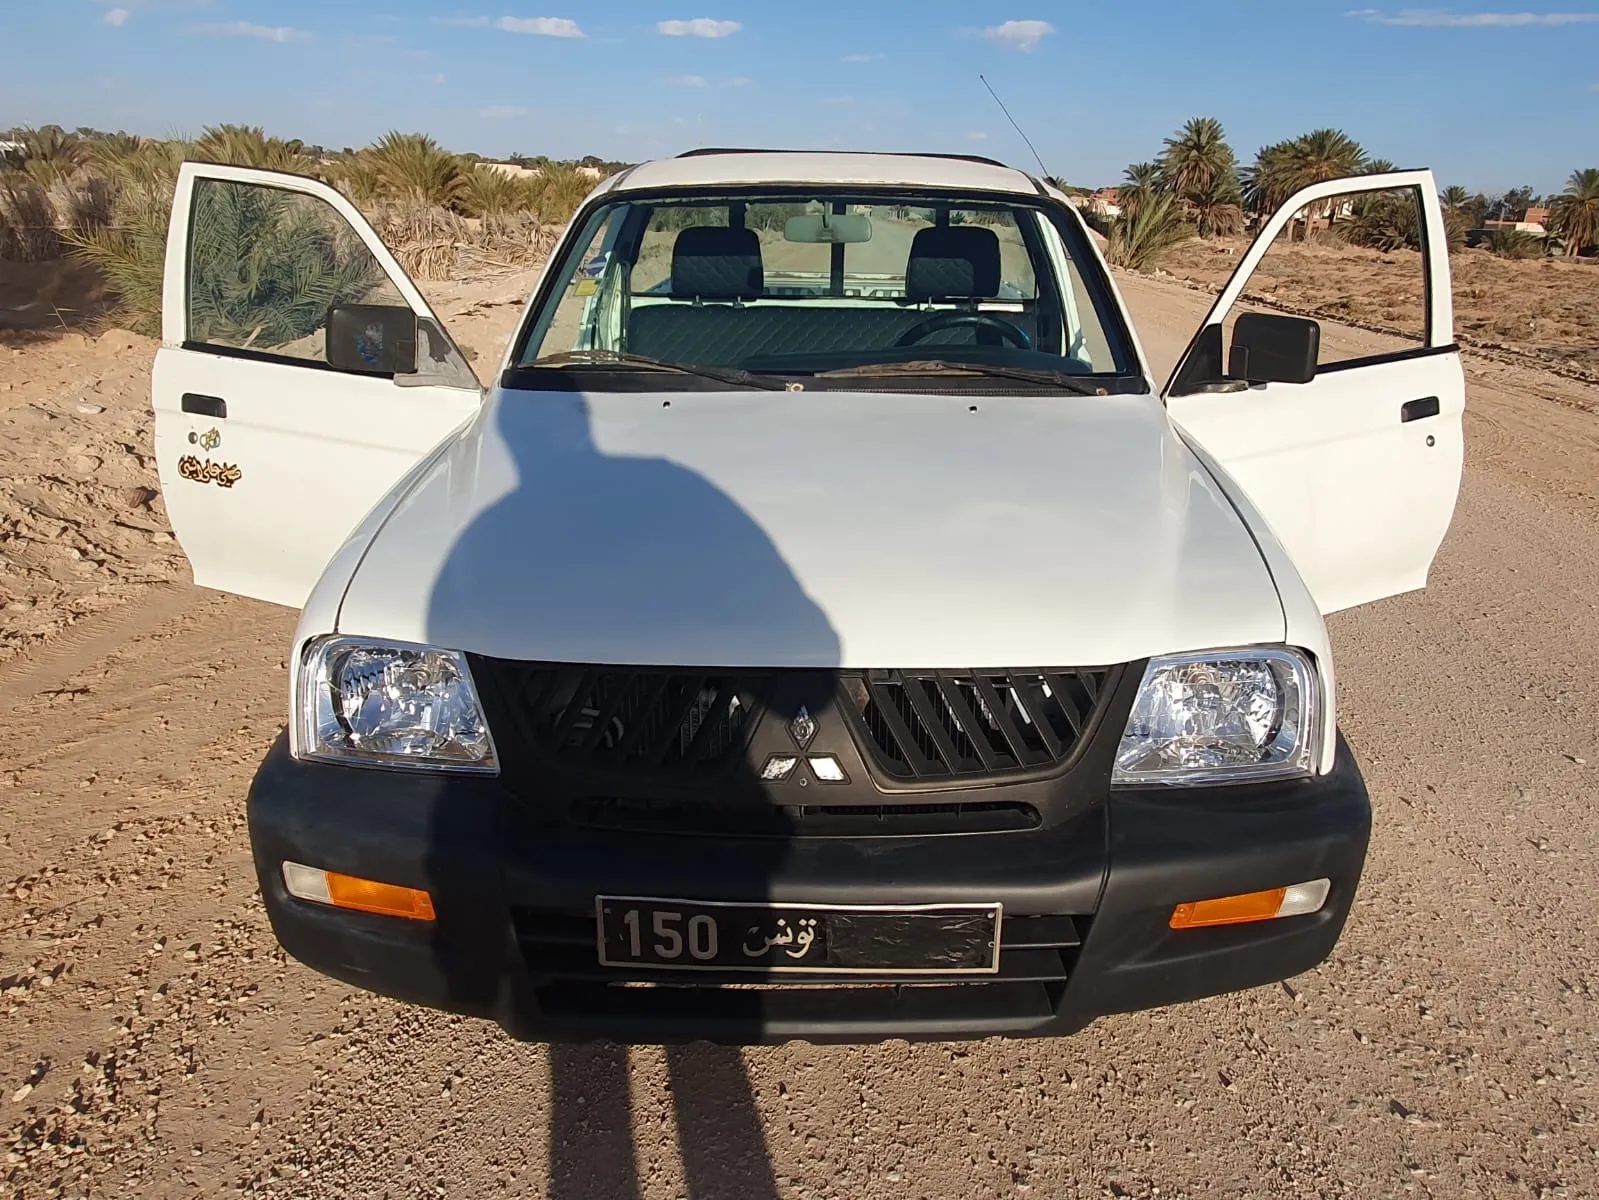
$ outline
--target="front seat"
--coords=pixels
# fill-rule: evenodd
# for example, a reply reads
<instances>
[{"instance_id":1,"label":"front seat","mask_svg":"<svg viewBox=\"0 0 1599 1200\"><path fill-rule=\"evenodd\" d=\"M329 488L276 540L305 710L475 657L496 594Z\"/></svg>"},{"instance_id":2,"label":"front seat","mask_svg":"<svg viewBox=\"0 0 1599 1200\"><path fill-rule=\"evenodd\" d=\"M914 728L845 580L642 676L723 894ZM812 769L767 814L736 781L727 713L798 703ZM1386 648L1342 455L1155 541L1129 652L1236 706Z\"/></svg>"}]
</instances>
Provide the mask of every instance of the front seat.
<instances>
[{"instance_id":1,"label":"front seat","mask_svg":"<svg viewBox=\"0 0 1599 1200\"><path fill-rule=\"evenodd\" d=\"M671 303L634 304L628 323L627 347L631 352L668 361L712 365L738 361L741 356L740 324L744 318L756 316L756 310L743 310L742 302L760 297L764 291L764 271L757 234L753 230L699 225L681 230L673 244L670 284Z\"/></svg>"},{"instance_id":2,"label":"front seat","mask_svg":"<svg viewBox=\"0 0 1599 1200\"><path fill-rule=\"evenodd\" d=\"M913 302L972 300L997 297L1001 278L1001 255L999 239L993 230L982 226L947 226L920 229L913 238L906 273L906 297Z\"/></svg>"},{"instance_id":3,"label":"front seat","mask_svg":"<svg viewBox=\"0 0 1599 1200\"><path fill-rule=\"evenodd\" d=\"M993 229L983 226L955 225L920 229L913 238L906 273L906 299L915 304L934 302L955 303L974 310L981 300L997 299L1002 281L1001 241ZM973 345L998 346L1006 343L996 331L979 327L957 327L928 335L918 344ZM1036 336L1036 316L1030 312L1006 312L997 315L1032 336ZM907 330L926 316L924 312L906 325Z\"/></svg>"},{"instance_id":4,"label":"front seat","mask_svg":"<svg viewBox=\"0 0 1599 1200\"><path fill-rule=\"evenodd\" d=\"M756 298L764 292L764 273L758 237L754 230L711 226L700 226L683 229L674 241L671 274L671 295L676 299L735 301Z\"/></svg>"}]
</instances>

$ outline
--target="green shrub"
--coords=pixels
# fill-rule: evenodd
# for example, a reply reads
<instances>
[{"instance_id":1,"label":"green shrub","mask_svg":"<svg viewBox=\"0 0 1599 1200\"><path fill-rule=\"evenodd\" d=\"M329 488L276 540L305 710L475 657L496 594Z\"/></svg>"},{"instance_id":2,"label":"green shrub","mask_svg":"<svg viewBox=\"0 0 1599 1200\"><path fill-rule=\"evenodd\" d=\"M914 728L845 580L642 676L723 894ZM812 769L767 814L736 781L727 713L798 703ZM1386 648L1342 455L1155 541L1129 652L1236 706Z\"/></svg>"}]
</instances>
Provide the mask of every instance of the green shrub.
<instances>
[{"instance_id":1,"label":"green shrub","mask_svg":"<svg viewBox=\"0 0 1599 1200\"><path fill-rule=\"evenodd\" d=\"M1158 193L1146 197L1135 210L1116 218L1111 224L1108 239L1108 258L1113 265L1134 270L1145 270L1154 266L1167 251L1194 236L1194 229L1184 220L1179 201L1171 193Z\"/></svg>"},{"instance_id":2,"label":"green shrub","mask_svg":"<svg viewBox=\"0 0 1599 1200\"><path fill-rule=\"evenodd\" d=\"M1491 252L1500 257L1510 259L1529 259L1542 257L1545 251L1543 238L1530 232L1510 229L1499 229L1491 232L1487 240L1487 245Z\"/></svg>"},{"instance_id":3,"label":"green shrub","mask_svg":"<svg viewBox=\"0 0 1599 1200\"><path fill-rule=\"evenodd\" d=\"M489 167L475 165L464 175L464 185L458 194L457 201L464 214L473 217L498 216L534 209L538 196L538 179L530 176L512 176Z\"/></svg>"},{"instance_id":4,"label":"green shrub","mask_svg":"<svg viewBox=\"0 0 1599 1200\"><path fill-rule=\"evenodd\" d=\"M57 215L46 187L31 175L20 170L0 170L0 259L28 262L49 260L60 256L61 246Z\"/></svg>"}]
</instances>

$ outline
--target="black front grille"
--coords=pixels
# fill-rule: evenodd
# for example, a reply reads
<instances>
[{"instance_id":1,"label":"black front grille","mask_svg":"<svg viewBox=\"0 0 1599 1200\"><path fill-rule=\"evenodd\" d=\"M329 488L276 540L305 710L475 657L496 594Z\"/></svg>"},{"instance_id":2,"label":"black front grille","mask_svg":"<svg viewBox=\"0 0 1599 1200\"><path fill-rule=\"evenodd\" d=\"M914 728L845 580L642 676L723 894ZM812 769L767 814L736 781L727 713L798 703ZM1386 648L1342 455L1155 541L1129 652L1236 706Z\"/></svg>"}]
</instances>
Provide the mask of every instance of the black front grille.
<instances>
[{"instance_id":1,"label":"black front grille","mask_svg":"<svg viewBox=\"0 0 1599 1200\"><path fill-rule=\"evenodd\" d=\"M1069 759L1086 730L1110 672L1106 669L962 671L872 671L845 677L845 689L857 726L881 770L892 777L918 780L993 775L1047 768Z\"/></svg>"},{"instance_id":2,"label":"black front grille","mask_svg":"<svg viewBox=\"0 0 1599 1200\"><path fill-rule=\"evenodd\" d=\"M474 675L498 691L505 716L515 723L514 735L544 756L595 767L686 774L709 773L739 758L758 720L765 674L686 670L678 668L605 668L478 659L473 662Z\"/></svg>"},{"instance_id":3,"label":"black front grille","mask_svg":"<svg viewBox=\"0 0 1599 1200\"><path fill-rule=\"evenodd\" d=\"M1024 831L1039 828L1042 817L1033 805L1017 802L990 801L859 805L712 805L694 801L587 796L572 803L569 811L573 823L595 828L686 836L806 838L821 837L900 837Z\"/></svg>"}]
</instances>

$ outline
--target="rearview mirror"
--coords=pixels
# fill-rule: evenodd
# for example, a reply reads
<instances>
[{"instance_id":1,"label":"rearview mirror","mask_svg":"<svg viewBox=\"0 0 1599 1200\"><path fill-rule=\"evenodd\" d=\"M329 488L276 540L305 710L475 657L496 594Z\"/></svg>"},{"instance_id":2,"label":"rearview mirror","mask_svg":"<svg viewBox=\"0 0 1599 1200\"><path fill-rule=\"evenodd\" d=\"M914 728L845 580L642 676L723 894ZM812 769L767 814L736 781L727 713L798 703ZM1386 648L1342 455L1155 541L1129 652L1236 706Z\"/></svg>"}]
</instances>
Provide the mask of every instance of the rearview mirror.
<instances>
[{"instance_id":1,"label":"rearview mirror","mask_svg":"<svg viewBox=\"0 0 1599 1200\"><path fill-rule=\"evenodd\" d=\"M389 375L416 373L417 366L418 319L409 306L336 304L330 309L325 342L326 361L334 368L355 373Z\"/></svg>"},{"instance_id":2,"label":"rearview mirror","mask_svg":"<svg viewBox=\"0 0 1599 1200\"><path fill-rule=\"evenodd\" d=\"M863 214L808 213L792 217L785 222L784 237L787 242L808 243L841 244L863 243L872 239L872 227L870 218Z\"/></svg>"},{"instance_id":3,"label":"rearview mirror","mask_svg":"<svg viewBox=\"0 0 1599 1200\"><path fill-rule=\"evenodd\" d=\"M1235 324L1229 354L1227 375L1234 380L1246 380L1251 383L1307 383L1315 377L1319 352L1320 327L1315 320L1274 314L1246 313L1239 316Z\"/></svg>"}]
</instances>

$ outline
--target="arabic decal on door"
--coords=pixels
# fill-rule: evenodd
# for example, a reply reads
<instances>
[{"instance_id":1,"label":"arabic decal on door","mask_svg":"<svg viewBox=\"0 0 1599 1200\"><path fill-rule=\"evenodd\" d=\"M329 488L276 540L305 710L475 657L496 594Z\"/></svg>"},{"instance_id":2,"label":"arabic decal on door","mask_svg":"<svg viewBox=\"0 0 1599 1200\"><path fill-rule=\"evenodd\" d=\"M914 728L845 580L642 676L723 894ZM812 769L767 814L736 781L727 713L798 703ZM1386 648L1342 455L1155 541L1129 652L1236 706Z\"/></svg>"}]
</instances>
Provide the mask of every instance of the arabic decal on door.
<instances>
[{"instance_id":1,"label":"arabic decal on door","mask_svg":"<svg viewBox=\"0 0 1599 1200\"><path fill-rule=\"evenodd\" d=\"M215 463L208 459L202 460L192 455L181 457L178 463L178 472L182 478L202 484L213 483L222 488L231 488L242 476L242 470L235 464Z\"/></svg>"}]
</instances>

